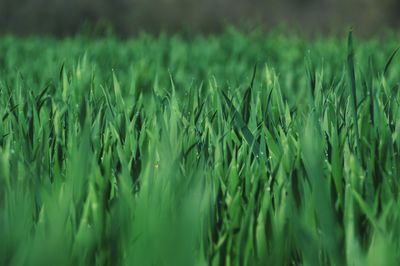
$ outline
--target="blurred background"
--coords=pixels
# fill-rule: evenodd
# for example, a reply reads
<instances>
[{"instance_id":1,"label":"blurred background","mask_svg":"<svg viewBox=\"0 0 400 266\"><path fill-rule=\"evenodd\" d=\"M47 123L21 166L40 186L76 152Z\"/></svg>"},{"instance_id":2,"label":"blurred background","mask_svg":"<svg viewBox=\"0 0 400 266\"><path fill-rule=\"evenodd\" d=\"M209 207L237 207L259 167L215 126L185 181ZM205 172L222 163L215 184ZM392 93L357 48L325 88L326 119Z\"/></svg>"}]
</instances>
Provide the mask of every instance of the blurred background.
<instances>
[{"instance_id":1,"label":"blurred background","mask_svg":"<svg viewBox=\"0 0 400 266\"><path fill-rule=\"evenodd\" d=\"M69 35L87 29L91 31L100 33L110 29L120 36L132 36L141 31L146 31L156 33L163 31L172 32L179 31L212 33L221 31L226 25L236 25L249 27L256 26L268 30L283 24L286 28L307 33L321 33L343 31L344 27L353 26L358 34L365 35L375 34L387 28L396 29L400 27L400 0L0 0L0 33L12 33L21 35L40 34L48 34L60 36Z\"/></svg>"}]
</instances>

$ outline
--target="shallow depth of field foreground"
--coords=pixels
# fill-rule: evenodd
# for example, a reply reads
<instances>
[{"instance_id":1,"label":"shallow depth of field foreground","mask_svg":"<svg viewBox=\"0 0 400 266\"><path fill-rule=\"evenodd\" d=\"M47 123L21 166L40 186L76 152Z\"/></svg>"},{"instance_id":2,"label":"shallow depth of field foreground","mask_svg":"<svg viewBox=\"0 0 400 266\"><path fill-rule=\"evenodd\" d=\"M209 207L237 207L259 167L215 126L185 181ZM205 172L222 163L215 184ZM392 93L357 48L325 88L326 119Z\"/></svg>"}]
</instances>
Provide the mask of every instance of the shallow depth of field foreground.
<instances>
[{"instance_id":1,"label":"shallow depth of field foreground","mask_svg":"<svg viewBox=\"0 0 400 266\"><path fill-rule=\"evenodd\" d=\"M398 265L400 254L400 55L395 54L400 41L394 33L381 38L360 39L350 33L344 37L327 37L310 40L277 31L269 34L258 32L245 34L228 28L222 35L187 39L180 35L153 37L144 35L128 40L106 37L96 40L81 36L63 39L0 37L0 265L325 265Z\"/></svg>"}]
</instances>

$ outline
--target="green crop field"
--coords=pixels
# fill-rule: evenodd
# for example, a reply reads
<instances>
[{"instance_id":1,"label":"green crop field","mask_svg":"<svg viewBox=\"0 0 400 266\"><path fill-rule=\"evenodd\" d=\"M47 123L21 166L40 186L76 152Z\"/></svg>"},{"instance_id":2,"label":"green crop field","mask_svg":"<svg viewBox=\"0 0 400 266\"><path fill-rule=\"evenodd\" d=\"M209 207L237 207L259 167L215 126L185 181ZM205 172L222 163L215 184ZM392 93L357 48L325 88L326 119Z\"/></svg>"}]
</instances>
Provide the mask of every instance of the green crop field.
<instances>
[{"instance_id":1,"label":"green crop field","mask_svg":"<svg viewBox=\"0 0 400 266\"><path fill-rule=\"evenodd\" d=\"M229 28L222 35L190 37L182 35L152 37L144 34L132 39L123 40L113 37L92 38L84 35L61 39L42 37L23 38L4 36L0 38L0 265L326 265L398 265L400 258L400 57L396 53L400 38L391 32L379 38L361 39L353 35L309 38L277 31L267 34L259 32L245 33Z\"/></svg>"}]
</instances>

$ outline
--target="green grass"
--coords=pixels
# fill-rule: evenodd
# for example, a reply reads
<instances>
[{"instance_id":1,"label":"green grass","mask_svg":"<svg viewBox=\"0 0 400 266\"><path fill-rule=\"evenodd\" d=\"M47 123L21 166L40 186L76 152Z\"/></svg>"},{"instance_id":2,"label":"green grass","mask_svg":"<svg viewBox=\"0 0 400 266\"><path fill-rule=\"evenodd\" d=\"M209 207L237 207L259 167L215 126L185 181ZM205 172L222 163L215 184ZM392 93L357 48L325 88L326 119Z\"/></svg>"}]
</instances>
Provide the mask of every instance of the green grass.
<instances>
[{"instance_id":1,"label":"green grass","mask_svg":"<svg viewBox=\"0 0 400 266\"><path fill-rule=\"evenodd\" d=\"M142 35L135 39L122 41L111 37L94 40L82 36L66 39L0 37L0 265L396 265L400 258L400 199L400 59L395 55L400 39L393 34L377 39L361 40L351 37L328 37L311 40L276 32L265 35L259 32L244 34L234 30L228 30L220 36L198 37L188 40L181 36L161 36L157 38Z\"/></svg>"}]
</instances>

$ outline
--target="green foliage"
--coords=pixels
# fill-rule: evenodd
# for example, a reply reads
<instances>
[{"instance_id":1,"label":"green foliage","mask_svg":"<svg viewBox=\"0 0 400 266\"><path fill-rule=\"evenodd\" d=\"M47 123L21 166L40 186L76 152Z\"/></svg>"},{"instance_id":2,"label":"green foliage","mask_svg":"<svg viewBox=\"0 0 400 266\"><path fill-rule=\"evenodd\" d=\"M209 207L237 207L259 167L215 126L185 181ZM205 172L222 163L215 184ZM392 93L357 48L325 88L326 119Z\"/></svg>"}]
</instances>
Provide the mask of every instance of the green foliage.
<instances>
[{"instance_id":1,"label":"green foliage","mask_svg":"<svg viewBox=\"0 0 400 266\"><path fill-rule=\"evenodd\" d=\"M399 261L400 207L399 195L400 157L400 63L395 57L398 39L353 41L351 34L348 40L332 38L309 41L275 32L266 36L257 32L246 34L230 30L219 36L199 37L186 41L180 36L154 38L144 35L133 40L119 41L111 37L95 40L79 37L61 40L41 38L20 39L5 36L0 39L0 204L0 265L395 265Z\"/></svg>"}]
</instances>

